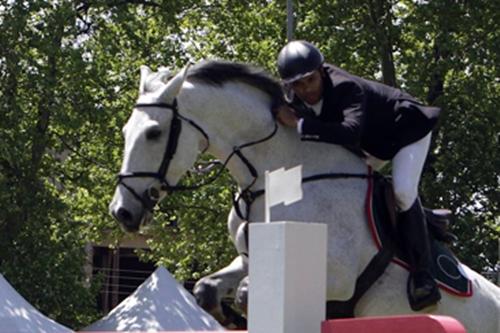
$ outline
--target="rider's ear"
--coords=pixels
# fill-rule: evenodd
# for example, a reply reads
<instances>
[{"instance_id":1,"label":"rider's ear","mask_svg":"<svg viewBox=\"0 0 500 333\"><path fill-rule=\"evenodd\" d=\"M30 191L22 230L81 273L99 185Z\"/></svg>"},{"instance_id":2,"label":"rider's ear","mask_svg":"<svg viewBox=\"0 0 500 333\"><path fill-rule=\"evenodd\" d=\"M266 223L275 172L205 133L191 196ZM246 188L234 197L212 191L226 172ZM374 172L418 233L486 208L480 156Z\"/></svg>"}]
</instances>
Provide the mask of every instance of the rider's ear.
<instances>
[{"instance_id":1,"label":"rider's ear","mask_svg":"<svg viewBox=\"0 0 500 333\"><path fill-rule=\"evenodd\" d=\"M161 90L160 95L160 99L168 103L172 103L175 97L177 96L181 89L182 85L186 78L188 73L189 64L182 70L164 86Z\"/></svg>"},{"instance_id":2,"label":"rider's ear","mask_svg":"<svg viewBox=\"0 0 500 333\"><path fill-rule=\"evenodd\" d=\"M152 73L152 71L148 66L144 65L143 64L140 68L140 86L139 93L142 94L146 91L146 84L148 76Z\"/></svg>"}]
</instances>

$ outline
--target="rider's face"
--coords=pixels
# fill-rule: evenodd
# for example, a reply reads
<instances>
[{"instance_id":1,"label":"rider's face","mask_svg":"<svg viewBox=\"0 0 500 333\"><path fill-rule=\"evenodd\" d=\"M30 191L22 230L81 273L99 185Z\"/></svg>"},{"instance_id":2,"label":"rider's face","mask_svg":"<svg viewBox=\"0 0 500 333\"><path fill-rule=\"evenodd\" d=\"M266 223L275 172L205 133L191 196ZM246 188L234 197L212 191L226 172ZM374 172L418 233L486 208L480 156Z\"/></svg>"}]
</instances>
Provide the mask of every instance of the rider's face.
<instances>
[{"instance_id":1,"label":"rider's face","mask_svg":"<svg viewBox=\"0 0 500 333\"><path fill-rule=\"evenodd\" d=\"M311 74L298 80L294 81L291 85L291 87L298 97L307 103L312 105L317 103L321 100L323 91L323 79L320 70L316 70Z\"/></svg>"}]
</instances>

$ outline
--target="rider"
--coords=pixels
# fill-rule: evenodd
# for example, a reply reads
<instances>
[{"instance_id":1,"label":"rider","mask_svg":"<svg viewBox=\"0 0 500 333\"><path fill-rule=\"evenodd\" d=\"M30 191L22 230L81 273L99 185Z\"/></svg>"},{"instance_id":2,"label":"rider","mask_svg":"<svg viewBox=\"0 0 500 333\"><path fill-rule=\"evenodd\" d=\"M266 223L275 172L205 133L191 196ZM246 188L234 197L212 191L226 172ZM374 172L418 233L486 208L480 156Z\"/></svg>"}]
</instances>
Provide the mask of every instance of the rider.
<instances>
[{"instance_id":1,"label":"rider","mask_svg":"<svg viewBox=\"0 0 500 333\"><path fill-rule=\"evenodd\" d=\"M432 129L436 123L440 108L425 106L409 94L389 86L353 75L335 66L324 63L324 56L314 45L305 41L291 41L280 51L277 62L279 72L289 104L276 107L274 111L279 122L286 126L296 128L302 140L319 141L342 145L363 157L367 163L376 169L380 168L388 161L392 160L392 171L393 185L398 213L398 232L407 251L412 268L408 283L408 288L411 308L416 311L436 303L441 297L431 271L430 247L424 213L418 195L418 185L430 143Z\"/></svg>"}]
</instances>

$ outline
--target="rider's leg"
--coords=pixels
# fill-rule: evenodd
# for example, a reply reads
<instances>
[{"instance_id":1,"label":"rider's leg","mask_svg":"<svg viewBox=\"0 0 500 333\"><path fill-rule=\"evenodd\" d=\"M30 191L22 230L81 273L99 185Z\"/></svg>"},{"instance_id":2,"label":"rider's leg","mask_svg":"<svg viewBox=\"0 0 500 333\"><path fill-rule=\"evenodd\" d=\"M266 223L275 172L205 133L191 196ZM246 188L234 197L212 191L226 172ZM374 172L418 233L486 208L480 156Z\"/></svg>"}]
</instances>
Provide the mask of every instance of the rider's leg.
<instances>
[{"instance_id":1,"label":"rider's leg","mask_svg":"<svg viewBox=\"0 0 500 333\"><path fill-rule=\"evenodd\" d=\"M392 161L392 169L393 185L396 199L396 203L400 211L405 211L411 208L418 195L418 187L423 167L428 153L431 137L431 132L428 135L416 142L402 148L395 156Z\"/></svg>"},{"instance_id":2,"label":"rider's leg","mask_svg":"<svg viewBox=\"0 0 500 333\"><path fill-rule=\"evenodd\" d=\"M417 311L434 304L439 301L441 297L432 273L430 247L427 228L422 207L418 197L410 209L399 214L398 229L403 244L406 249L411 267L411 271L408 282L408 289L410 297L410 305L413 310Z\"/></svg>"},{"instance_id":3,"label":"rider's leg","mask_svg":"<svg viewBox=\"0 0 500 333\"><path fill-rule=\"evenodd\" d=\"M431 136L430 132L426 137L401 149L393 160L393 169L392 173L394 190L399 211L398 229L404 245L407 251L412 271L409 278L410 304L413 310L419 310L435 303L441 298L431 271L431 258L427 227L423 210L418 195L418 186L420 177L429 147Z\"/></svg>"}]
</instances>

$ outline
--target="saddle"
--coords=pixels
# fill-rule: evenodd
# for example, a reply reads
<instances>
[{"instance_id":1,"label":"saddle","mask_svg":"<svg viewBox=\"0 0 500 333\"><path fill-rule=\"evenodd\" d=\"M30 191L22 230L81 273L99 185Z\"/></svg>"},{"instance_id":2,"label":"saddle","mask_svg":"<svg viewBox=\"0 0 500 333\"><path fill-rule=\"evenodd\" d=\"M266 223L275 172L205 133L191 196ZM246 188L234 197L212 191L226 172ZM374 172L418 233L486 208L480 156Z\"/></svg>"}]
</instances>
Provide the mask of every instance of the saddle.
<instances>
[{"instance_id":1,"label":"saddle","mask_svg":"<svg viewBox=\"0 0 500 333\"><path fill-rule=\"evenodd\" d=\"M386 211L386 218L380 223L389 223L390 225L386 227L392 229L386 231L397 240L396 234L397 221L396 202L391 178L387 177L377 177L374 181L375 188L373 192L373 200L375 205L380 206L385 206L380 208ZM448 230L452 222L452 213L450 210L442 208L438 209L432 209L424 207L424 212L428 229L430 234L430 238L448 245L458 241L458 237Z\"/></svg>"},{"instance_id":2,"label":"saddle","mask_svg":"<svg viewBox=\"0 0 500 333\"><path fill-rule=\"evenodd\" d=\"M379 251L357 279L353 296L348 301L327 301L327 319L333 319L354 317L354 308L357 302L363 295L383 273L388 265L393 262L409 270L410 266L407 260L407 256L396 232L397 218L395 200L391 179L374 173L374 176L368 179L369 183L365 206L369 227L374 241ZM463 297L468 297L472 295L472 283L462 269L460 264L448 246L459 239L448 230L452 222L452 216L450 211L446 209L434 209L424 208L426 220L428 226L431 249L431 253L433 260L433 274L440 288L453 295Z\"/></svg>"}]
</instances>

